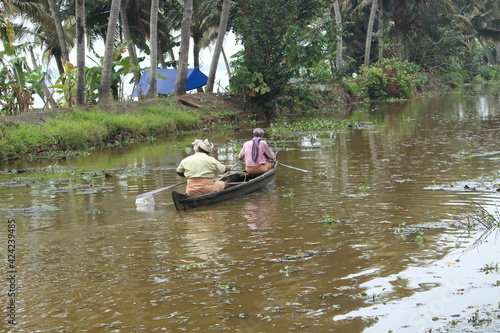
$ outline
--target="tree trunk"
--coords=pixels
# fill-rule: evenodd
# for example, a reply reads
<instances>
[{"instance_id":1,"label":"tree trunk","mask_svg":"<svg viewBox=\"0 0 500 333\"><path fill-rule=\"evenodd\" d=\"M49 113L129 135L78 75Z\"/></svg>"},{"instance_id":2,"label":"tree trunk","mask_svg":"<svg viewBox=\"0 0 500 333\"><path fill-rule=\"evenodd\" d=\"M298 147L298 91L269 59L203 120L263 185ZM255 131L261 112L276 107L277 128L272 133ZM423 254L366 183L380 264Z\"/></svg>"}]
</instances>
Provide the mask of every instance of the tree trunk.
<instances>
[{"instance_id":1,"label":"tree trunk","mask_svg":"<svg viewBox=\"0 0 500 333\"><path fill-rule=\"evenodd\" d=\"M134 81L134 89L140 80L141 75L140 71L138 67L139 66L137 56L135 45L132 40L128 18L127 13L126 0L122 4L120 12L121 24L123 31L125 41L132 41L127 47L129 55L131 60L131 64L135 67L133 71Z\"/></svg>"},{"instance_id":2,"label":"tree trunk","mask_svg":"<svg viewBox=\"0 0 500 333\"><path fill-rule=\"evenodd\" d=\"M378 40L378 60L381 60L384 56L384 14L382 1L383 0L379 1L378 18L378 30L377 34Z\"/></svg>"},{"instance_id":3,"label":"tree trunk","mask_svg":"<svg viewBox=\"0 0 500 333\"><path fill-rule=\"evenodd\" d=\"M492 65L494 64L494 60L492 55L488 47L487 43L485 43L481 36L478 36L477 39L484 50L487 58L487 65Z\"/></svg>"},{"instance_id":4,"label":"tree trunk","mask_svg":"<svg viewBox=\"0 0 500 333\"><path fill-rule=\"evenodd\" d=\"M78 105L83 105L85 102L85 86L86 82L85 77L85 16L85 0L76 0L76 21L77 43L77 89L76 96Z\"/></svg>"},{"instance_id":5,"label":"tree trunk","mask_svg":"<svg viewBox=\"0 0 500 333\"><path fill-rule=\"evenodd\" d=\"M191 19L193 7L193 0L184 0L183 17L181 24L181 42L179 54L179 61L177 73L176 78L175 95L184 95L186 92L186 86L188 63L189 50L190 34L190 29Z\"/></svg>"},{"instance_id":6,"label":"tree trunk","mask_svg":"<svg viewBox=\"0 0 500 333\"><path fill-rule=\"evenodd\" d=\"M61 19L59 13L59 9L55 1L56 0L48 0L49 7L51 12L51 16L54 22L61 50L61 54L63 66L69 61L69 52L67 46L65 35ZM62 74L64 73L59 73Z\"/></svg>"},{"instance_id":7,"label":"tree trunk","mask_svg":"<svg viewBox=\"0 0 500 333\"><path fill-rule=\"evenodd\" d=\"M161 46L161 44L158 40L158 59L160 66L162 69L166 69L168 66L166 62L165 56L164 51L163 53Z\"/></svg>"},{"instance_id":8,"label":"tree trunk","mask_svg":"<svg viewBox=\"0 0 500 333\"><path fill-rule=\"evenodd\" d=\"M176 62L175 55L172 48L169 48L168 52L171 59L173 63L173 68L177 69L176 68L178 67Z\"/></svg>"},{"instance_id":9,"label":"tree trunk","mask_svg":"<svg viewBox=\"0 0 500 333\"><path fill-rule=\"evenodd\" d=\"M201 36L197 35L194 35L192 36L193 40L193 54L194 68L199 69L200 69L200 59L199 61L200 55L200 44ZM198 87L197 90L197 92L203 92L203 88L202 87Z\"/></svg>"},{"instance_id":10,"label":"tree trunk","mask_svg":"<svg viewBox=\"0 0 500 333\"><path fill-rule=\"evenodd\" d=\"M65 71L63 63L61 57L57 56L53 58L55 59L56 65L58 69L59 74L62 75L66 72Z\"/></svg>"},{"instance_id":11,"label":"tree trunk","mask_svg":"<svg viewBox=\"0 0 500 333\"><path fill-rule=\"evenodd\" d=\"M152 0L151 4L150 23L150 50L151 48L150 57L150 77L148 89L147 98L153 98L157 97L158 91L157 93L158 82L157 80L158 66L158 14L159 0Z\"/></svg>"},{"instance_id":12,"label":"tree trunk","mask_svg":"<svg viewBox=\"0 0 500 333\"><path fill-rule=\"evenodd\" d=\"M500 43L496 43L495 45L496 51L496 64L500 64Z\"/></svg>"},{"instance_id":13,"label":"tree trunk","mask_svg":"<svg viewBox=\"0 0 500 333\"><path fill-rule=\"evenodd\" d=\"M367 35L365 45L364 65L369 67L370 62L370 58L371 48L373 33L373 27L375 19L375 17L377 9L377 5L378 1L376 0L372 0L372 3L370 15L367 30Z\"/></svg>"},{"instance_id":14,"label":"tree trunk","mask_svg":"<svg viewBox=\"0 0 500 333\"><path fill-rule=\"evenodd\" d=\"M338 70L343 66L343 62L342 60L343 56L342 52L343 44L343 39L342 34L343 30L342 25L342 19L339 4L339 0L335 0L333 4L335 16L336 26L337 24L337 38L336 36L337 42L336 62L337 70Z\"/></svg>"},{"instance_id":15,"label":"tree trunk","mask_svg":"<svg viewBox=\"0 0 500 333\"><path fill-rule=\"evenodd\" d=\"M57 108L57 104L55 100L53 98L52 94L48 88L45 79L44 79L41 83L43 91L44 91L45 103L45 107L48 103L49 106L53 108ZM31 46L30 45L29 50L34 68L38 67L37 61L35 55L33 51L33 47Z\"/></svg>"},{"instance_id":16,"label":"tree trunk","mask_svg":"<svg viewBox=\"0 0 500 333\"><path fill-rule=\"evenodd\" d=\"M230 80L232 75L230 65L224 49L223 47L221 50L227 71L229 81Z\"/></svg>"},{"instance_id":17,"label":"tree trunk","mask_svg":"<svg viewBox=\"0 0 500 333\"><path fill-rule=\"evenodd\" d=\"M213 92L214 85L216 73L221 52L223 48L223 42L225 37L229 15L229 11L231 3L231 0L223 0L221 16L218 32L217 39L213 54L210 68L208 78L206 89L207 92Z\"/></svg>"},{"instance_id":18,"label":"tree trunk","mask_svg":"<svg viewBox=\"0 0 500 333\"><path fill-rule=\"evenodd\" d=\"M110 14L108 24L105 46L104 60L101 79L101 84L99 96L99 104L104 104L109 103L110 99L110 94L112 69L113 61L114 49L115 45L114 44L118 18L120 10L121 4L121 0L112 0Z\"/></svg>"}]
</instances>

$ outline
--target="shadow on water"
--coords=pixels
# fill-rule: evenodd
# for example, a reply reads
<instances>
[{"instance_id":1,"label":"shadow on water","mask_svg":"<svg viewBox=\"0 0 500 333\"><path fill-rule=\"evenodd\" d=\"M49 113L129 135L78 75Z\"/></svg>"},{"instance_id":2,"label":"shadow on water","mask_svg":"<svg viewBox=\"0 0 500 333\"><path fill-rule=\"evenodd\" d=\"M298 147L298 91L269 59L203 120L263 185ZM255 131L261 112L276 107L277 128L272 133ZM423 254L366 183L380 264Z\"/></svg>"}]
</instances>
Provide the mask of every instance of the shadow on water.
<instances>
[{"instance_id":1,"label":"shadow on water","mask_svg":"<svg viewBox=\"0 0 500 333\"><path fill-rule=\"evenodd\" d=\"M280 166L275 184L265 191L233 201L194 210L176 212L168 190L156 195L154 210L138 211L134 205L135 195L180 182L174 171L196 135L170 137L161 141L96 152L87 157L75 157L59 161L18 162L2 168L24 170L24 174L0 174L1 219L16 221L16 326L2 320L1 331L73 332L198 331L284 332L292 330L314 332L421 332L446 325L458 314L470 317L468 306L496 304L495 292L498 270L480 270L499 258L493 238L473 251L466 251L481 232L463 221L473 202L487 208L495 206L499 198L494 181L481 187L476 179L497 172L500 114L498 92L470 91L411 101L368 105L339 113L364 125L358 128L320 135L305 132L298 139L281 141L280 162L312 172L306 173ZM218 143L224 164L235 164L237 151L227 142L248 139L248 132L198 134ZM7 244L8 230L3 227L0 242ZM330 117L330 113L317 113L312 117Z\"/></svg>"}]
</instances>

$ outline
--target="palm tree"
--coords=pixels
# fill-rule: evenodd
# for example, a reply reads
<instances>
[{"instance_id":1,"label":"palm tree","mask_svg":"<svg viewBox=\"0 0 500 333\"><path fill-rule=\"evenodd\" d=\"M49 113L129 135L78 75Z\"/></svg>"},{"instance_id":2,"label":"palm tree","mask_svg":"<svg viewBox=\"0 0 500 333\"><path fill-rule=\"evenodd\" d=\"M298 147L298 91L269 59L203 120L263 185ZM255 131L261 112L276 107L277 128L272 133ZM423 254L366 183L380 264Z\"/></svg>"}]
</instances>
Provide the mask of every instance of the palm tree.
<instances>
[{"instance_id":1,"label":"palm tree","mask_svg":"<svg viewBox=\"0 0 500 333\"><path fill-rule=\"evenodd\" d=\"M216 36L215 32L220 20L220 15L217 6L217 0L193 0L193 10L190 27L191 35L193 42L193 61L194 68L200 69L200 50L205 46L209 45L210 43ZM199 93L203 91L203 88L198 88Z\"/></svg>"},{"instance_id":2,"label":"palm tree","mask_svg":"<svg viewBox=\"0 0 500 333\"><path fill-rule=\"evenodd\" d=\"M59 16L59 22L62 26L62 34L58 33L51 11L47 7L47 3L35 1L24 1L15 0L3 2L3 16L15 19L20 19L22 23L28 22L32 28L27 28L28 25L23 26L18 24L13 24L16 32L25 35L30 35L34 36L34 42L40 44L44 49L44 54L47 62L54 58L60 74L64 74L64 62L69 59L63 56L64 51L62 49L61 44L64 40L66 47L66 54L70 48L74 45L74 34L75 36L74 22L70 19L62 20L61 22L59 12L55 10L54 15Z\"/></svg>"},{"instance_id":3,"label":"palm tree","mask_svg":"<svg viewBox=\"0 0 500 333\"><path fill-rule=\"evenodd\" d=\"M373 32L373 27L377 10L378 5L378 1L376 0L372 0L372 4L370 14L367 30L367 34L365 46L364 65L367 66L370 64L370 56L372 40Z\"/></svg>"},{"instance_id":4,"label":"palm tree","mask_svg":"<svg viewBox=\"0 0 500 333\"><path fill-rule=\"evenodd\" d=\"M485 51L489 64L498 63L500 59L498 54L500 39L500 2L496 0L489 0L475 1L468 0L459 2L460 8L460 13L458 17L463 24L463 28L464 32L475 36ZM497 59L494 59L487 45L487 41L492 41L496 43L497 55Z\"/></svg>"},{"instance_id":5,"label":"palm tree","mask_svg":"<svg viewBox=\"0 0 500 333\"><path fill-rule=\"evenodd\" d=\"M170 66L177 68L177 62L174 53L174 49L180 45L176 40L179 37L174 37L171 33L181 30L181 24L183 17L182 2L179 0L162 0L158 28L159 39L157 40L162 51L159 54L161 58L163 68ZM171 60L167 63L164 59L166 54Z\"/></svg>"},{"instance_id":6,"label":"palm tree","mask_svg":"<svg viewBox=\"0 0 500 333\"><path fill-rule=\"evenodd\" d=\"M112 0L106 39L105 44L105 52L101 78L101 83L99 95L99 103L104 104L108 103L110 99L111 78L112 72L112 66L114 51L115 37L118 18L120 12L121 0Z\"/></svg>"},{"instance_id":7,"label":"palm tree","mask_svg":"<svg viewBox=\"0 0 500 333\"><path fill-rule=\"evenodd\" d=\"M65 35L62 23L60 16L59 9L60 7L56 4L55 0L48 0L51 15L54 24L56 28L57 34L59 40L59 44L61 51L61 55L63 64L69 61L69 54Z\"/></svg>"},{"instance_id":8,"label":"palm tree","mask_svg":"<svg viewBox=\"0 0 500 333\"><path fill-rule=\"evenodd\" d=\"M85 34L85 0L76 0L76 19L77 41L77 104L83 105L85 100Z\"/></svg>"},{"instance_id":9,"label":"palm tree","mask_svg":"<svg viewBox=\"0 0 500 333\"><path fill-rule=\"evenodd\" d=\"M35 36L34 43L27 48L31 58L32 63L35 69L39 66L34 50L34 44L49 45L43 42L46 35L50 35L50 32L55 30L52 19L48 13L47 9L41 3L18 1L8 1L2 3L0 19L0 39L8 43L12 43L16 37L22 38L27 35ZM40 83L44 94L40 94L41 99L48 105L52 107L57 107L57 104L53 98L45 80ZM58 68L62 68L62 60L61 62L59 46L56 53L46 52L48 61L53 55L58 63ZM35 30L27 28L28 25L24 25L25 22L29 22L34 26ZM46 50L52 50L56 49L47 46ZM57 36L53 43L58 45Z\"/></svg>"},{"instance_id":10,"label":"palm tree","mask_svg":"<svg viewBox=\"0 0 500 333\"><path fill-rule=\"evenodd\" d=\"M339 4L339 0L335 0L333 3L335 18L337 29L337 35L336 39L337 39L336 65L337 69L341 68L343 64L343 39L342 34L343 30L342 25L342 18Z\"/></svg>"},{"instance_id":11,"label":"palm tree","mask_svg":"<svg viewBox=\"0 0 500 333\"><path fill-rule=\"evenodd\" d=\"M44 93L44 97L40 96L44 102L45 105L50 105L51 107L56 108L57 104L52 95L49 89L45 80L44 79L41 83L42 88ZM34 69L35 67L36 69L39 65L33 49L33 46L30 46L29 49L30 54Z\"/></svg>"},{"instance_id":12,"label":"palm tree","mask_svg":"<svg viewBox=\"0 0 500 333\"><path fill-rule=\"evenodd\" d=\"M457 10L452 0L421 0L417 1L407 0L382 0L384 9L394 23L394 31L398 48L398 56L400 60L409 60L410 54L410 47L413 37L419 34L423 27L423 22L426 18L428 23L432 21L427 19L431 17L436 18L432 24L434 24L445 17L452 15Z\"/></svg>"},{"instance_id":13,"label":"palm tree","mask_svg":"<svg viewBox=\"0 0 500 333\"><path fill-rule=\"evenodd\" d=\"M133 70L134 79L134 83L137 84L140 79L140 70L138 69L139 61L138 63L136 48L132 38L129 20L127 12L130 7L130 2L125 0L122 4L120 11L120 17L121 25L123 33L124 41L129 43L127 47L132 66L136 69Z\"/></svg>"},{"instance_id":14,"label":"palm tree","mask_svg":"<svg viewBox=\"0 0 500 333\"><path fill-rule=\"evenodd\" d=\"M378 28L377 32L378 46L378 60L379 60L383 59L384 55L384 28L385 22L384 18L385 18L383 9L382 0L379 0L378 3Z\"/></svg>"},{"instance_id":15,"label":"palm tree","mask_svg":"<svg viewBox=\"0 0 500 333\"><path fill-rule=\"evenodd\" d=\"M191 19L193 8L193 0L184 0L183 16L181 26L181 42L179 54L179 63L176 78L175 95L182 95L186 93L186 86L188 63L188 57L190 34L190 27Z\"/></svg>"},{"instance_id":16,"label":"palm tree","mask_svg":"<svg viewBox=\"0 0 500 333\"><path fill-rule=\"evenodd\" d=\"M151 60L150 69L150 76L147 97L149 98L153 98L157 96L157 83L158 43L158 12L159 0L152 0L151 4L150 25L150 45L151 51L150 56Z\"/></svg>"},{"instance_id":17,"label":"palm tree","mask_svg":"<svg viewBox=\"0 0 500 333\"><path fill-rule=\"evenodd\" d=\"M213 92L215 77L221 51L223 47L223 43L228 23L231 0L223 0L222 10L220 20L218 32L217 39L212 58L206 89L207 92Z\"/></svg>"}]
</instances>

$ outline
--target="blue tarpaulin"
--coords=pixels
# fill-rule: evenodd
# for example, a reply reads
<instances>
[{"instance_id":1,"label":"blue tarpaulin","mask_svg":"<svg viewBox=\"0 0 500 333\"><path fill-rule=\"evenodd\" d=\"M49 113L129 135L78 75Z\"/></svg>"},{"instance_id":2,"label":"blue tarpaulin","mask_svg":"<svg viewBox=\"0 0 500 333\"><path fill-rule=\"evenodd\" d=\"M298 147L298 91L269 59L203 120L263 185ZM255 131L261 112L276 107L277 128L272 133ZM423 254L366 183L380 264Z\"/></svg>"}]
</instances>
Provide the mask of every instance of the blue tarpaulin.
<instances>
[{"instance_id":1,"label":"blue tarpaulin","mask_svg":"<svg viewBox=\"0 0 500 333\"><path fill-rule=\"evenodd\" d=\"M163 77L158 77L158 85L157 90L158 94L168 94L169 92L173 93L175 89L177 69L158 69L158 74ZM186 92L187 91L201 87L207 84L208 77L196 68L190 68L187 72ZM141 76L141 78L133 93L132 97L138 97L142 95L146 95L149 85L150 71L144 71Z\"/></svg>"}]
</instances>

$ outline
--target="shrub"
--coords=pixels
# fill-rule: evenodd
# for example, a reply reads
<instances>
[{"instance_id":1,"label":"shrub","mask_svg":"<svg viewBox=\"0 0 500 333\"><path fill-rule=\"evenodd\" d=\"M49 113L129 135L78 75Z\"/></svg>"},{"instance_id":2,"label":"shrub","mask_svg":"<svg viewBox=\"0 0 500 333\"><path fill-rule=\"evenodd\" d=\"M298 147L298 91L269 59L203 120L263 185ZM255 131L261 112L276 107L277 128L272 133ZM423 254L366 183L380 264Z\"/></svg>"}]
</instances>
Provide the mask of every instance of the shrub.
<instances>
[{"instance_id":1,"label":"shrub","mask_svg":"<svg viewBox=\"0 0 500 333\"><path fill-rule=\"evenodd\" d=\"M492 66L483 66L478 70L481 77L488 81L499 81L500 79L500 65L496 65Z\"/></svg>"},{"instance_id":2,"label":"shrub","mask_svg":"<svg viewBox=\"0 0 500 333\"><path fill-rule=\"evenodd\" d=\"M359 97L363 99L367 97L367 92L365 88L360 80L352 80L345 78L344 77L343 84L349 93L353 96Z\"/></svg>"},{"instance_id":3,"label":"shrub","mask_svg":"<svg viewBox=\"0 0 500 333\"><path fill-rule=\"evenodd\" d=\"M288 86L281 95L276 101L276 107L279 109L308 110L314 109L320 106L324 99L321 95L327 93L322 93L313 89L313 88L307 85L296 85L292 86Z\"/></svg>"},{"instance_id":4,"label":"shrub","mask_svg":"<svg viewBox=\"0 0 500 333\"><path fill-rule=\"evenodd\" d=\"M361 82L364 90L368 97L373 100L385 99L388 96L387 91L388 79L382 68L374 67L362 67L361 74Z\"/></svg>"},{"instance_id":5,"label":"shrub","mask_svg":"<svg viewBox=\"0 0 500 333\"><path fill-rule=\"evenodd\" d=\"M418 91L425 82L425 77L419 74L420 70L419 66L413 63L405 61L403 62L392 59L383 59L370 66L362 67L360 77L356 78L360 84L352 85L346 85L355 92L359 87L359 85L363 87L363 93L373 100L378 100L390 98L406 99L415 97Z\"/></svg>"},{"instance_id":6,"label":"shrub","mask_svg":"<svg viewBox=\"0 0 500 333\"><path fill-rule=\"evenodd\" d=\"M446 84L453 87L462 86L466 81L468 76L466 71L455 64L450 63L450 64L440 67L436 74Z\"/></svg>"}]
</instances>

